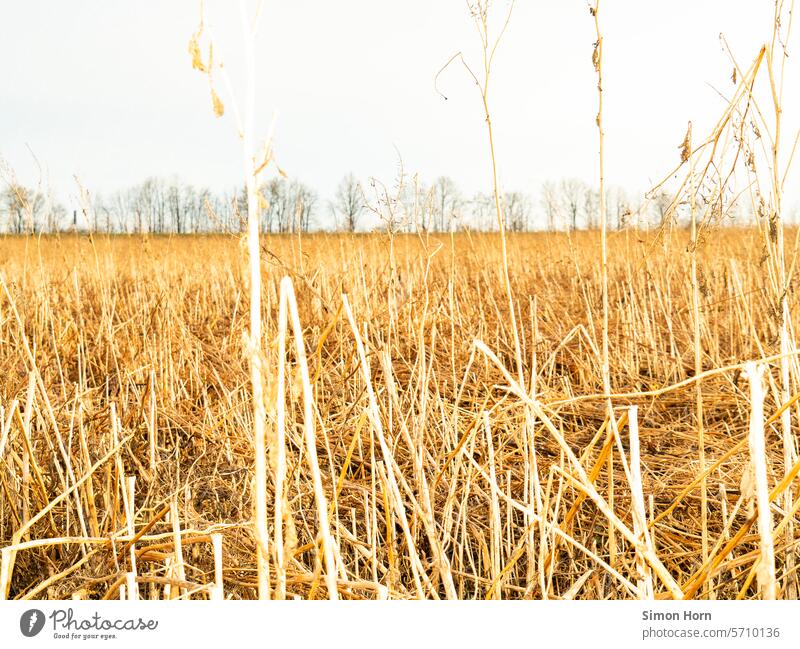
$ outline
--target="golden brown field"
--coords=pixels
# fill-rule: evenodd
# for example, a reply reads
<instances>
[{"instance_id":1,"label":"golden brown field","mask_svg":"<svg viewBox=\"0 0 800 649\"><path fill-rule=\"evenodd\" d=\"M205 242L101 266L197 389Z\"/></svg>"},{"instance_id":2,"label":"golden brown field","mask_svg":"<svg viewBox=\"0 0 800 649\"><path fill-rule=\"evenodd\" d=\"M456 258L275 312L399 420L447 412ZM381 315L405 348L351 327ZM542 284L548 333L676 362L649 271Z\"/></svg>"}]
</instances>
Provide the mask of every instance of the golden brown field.
<instances>
[{"instance_id":1,"label":"golden brown field","mask_svg":"<svg viewBox=\"0 0 800 649\"><path fill-rule=\"evenodd\" d=\"M702 375L695 377L688 234L676 230L667 240L632 230L609 234L610 370L616 425L608 426L601 376L601 288L598 233L508 235L508 254L522 362L519 376L497 235L312 235L262 238L264 376L267 414L269 575L272 597L326 598L333 583L341 598L634 598L651 585L657 598L755 598L762 543L757 527L748 433L753 410L742 362L779 355L780 316L761 231L719 229L698 248ZM0 544L3 548L0 587L9 598L118 598L132 593L143 599L220 597L250 599L257 595L254 491L253 405L244 345L249 300L240 239L229 237L60 237L8 237L0 240L0 407ZM766 453L779 597L796 597L796 474L800 465L788 466L780 428L781 414L800 417L797 403L781 398L778 362L772 359L765 384ZM279 328L279 298L283 276L290 276L296 296L307 377L289 325ZM700 456L696 385L701 386L705 455ZM798 380L797 356L791 356L790 372ZM278 377L285 369L285 400Z\"/></svg>"}]
</instances>

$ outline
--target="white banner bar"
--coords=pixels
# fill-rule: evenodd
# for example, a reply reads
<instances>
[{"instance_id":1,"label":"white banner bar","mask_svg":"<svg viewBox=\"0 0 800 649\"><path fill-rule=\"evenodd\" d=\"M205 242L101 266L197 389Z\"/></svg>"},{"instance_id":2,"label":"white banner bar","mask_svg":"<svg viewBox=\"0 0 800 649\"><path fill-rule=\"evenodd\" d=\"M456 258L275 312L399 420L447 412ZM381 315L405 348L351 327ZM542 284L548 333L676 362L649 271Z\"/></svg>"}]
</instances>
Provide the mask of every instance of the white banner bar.
<instances>
[{"instance_id":1,"label":"white banner bar","mask_svg":"<svg viewBox=\"0 0 800 649\"><path fill-rule=\"evenodd\" d=\"M658 646L749 647L797 647L800 640L800 604L792 601L762 602L412 602L231 602L138 602L37 601L31 602L7 602L0 605L0 647L84 646L97 643L118 647L189 646L235 648L243 646L273 647L358 647L362 646L415 648L437 646L461 647L629 646L633 643Z\"/></svg>"}]
</instances>

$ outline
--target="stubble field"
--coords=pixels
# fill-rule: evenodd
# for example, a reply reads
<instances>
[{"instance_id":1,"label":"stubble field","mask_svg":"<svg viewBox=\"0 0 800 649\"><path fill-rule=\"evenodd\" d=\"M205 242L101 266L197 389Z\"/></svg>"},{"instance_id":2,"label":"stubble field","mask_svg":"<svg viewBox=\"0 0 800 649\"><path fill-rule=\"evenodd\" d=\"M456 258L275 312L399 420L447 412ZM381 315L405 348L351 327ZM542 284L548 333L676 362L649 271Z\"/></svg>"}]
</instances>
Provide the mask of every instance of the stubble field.
<instances>
[{"instance_id":1,"label":"stubble field","mask_svg":"<svg viewBox=\"0 0 800 649\"><path fill-rule=\"evenodd\" d=\"M635 598L653 591L656 597L755 598L764 537L758 533L748 436L754 411L743 362L764 358L766 461L779 598L796 597L795 453L783 443L782 416L795 432L800 408L779 389L780 309L761 231L723 228L712 233L698 247L702 375L696 376L689 235L677 230L665 238L633 230L609 233L609 367L616 421L609 426L601 372L601 283L597 232L508 235L509 276L516 316L512 319L504 285L499 238L494 234L419 235L311 235L262 238L264 385L268 447L267 509L269 582L272 597L341 598ZM3 548L0 587L8 598L252 598L257 595L252 396L245 350L249 303L242 245L238 237L60 237L0 238L0 544ZM286 298L288 325L280 327L281 279L291 278L302 339L293 335L291 299ZM793 383L799 378L795 355L788 362Z\"/></svg>"}]
</instances>

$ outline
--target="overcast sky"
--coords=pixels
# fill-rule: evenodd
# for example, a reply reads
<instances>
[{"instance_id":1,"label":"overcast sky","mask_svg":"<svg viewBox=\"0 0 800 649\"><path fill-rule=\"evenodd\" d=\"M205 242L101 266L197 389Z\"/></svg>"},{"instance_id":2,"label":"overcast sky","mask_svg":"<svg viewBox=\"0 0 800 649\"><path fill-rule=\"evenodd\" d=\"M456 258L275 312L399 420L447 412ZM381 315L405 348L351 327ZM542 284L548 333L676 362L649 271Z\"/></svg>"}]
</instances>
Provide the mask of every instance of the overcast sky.
<instances>
[{"instance_id":1,"label":"overcast sky","mask_svg":"<svg viewBox=\"0 0 800 649\"><path fill-rule=\"evenodd\" d=\"M185 181L218 189L231 187L241 176L239 145L230 111L219 121L212 114L207 82L191 67L186 45L199 20L199 3L194 0L3 1L0 10L0 153L25 183L37 183L36 156L57 196L66 201L76 193L73 175L94 192L106 192L135 183L151 175L178 175ZM280 111L274 138L279 161L288 174L313 186L327 199L345 172L392 182L401 153L406 171L429 179L449 174L466 193L490 188L489 159L480 99L463 68L453 65L438 80L446 101L434 89L435 74L457 50L477 64L478 38L463 0L267 0L258 43L259 123L265 133L274 109ZM769 35L774 0L604 0L602 8L606 82L607 182L641 190L673 168L688 119L694 120L696 134L714 122L724 104L718 93L731 93L731 66L721 48L719 35L722 31L745 68ZM503 187L536 193L542 180L571 176L596 181L596 91L591 58L594 28L585 0L519 0L498 53L490 99ZM206 0L206 10L236 92L240 90L241 49L239 16L235 1ZM790 64L785 106L789 129L797 126L799 68ZM506 11L507 0L494 0L495 14ZM231 101L220 83L220 95L228 106Z\"/></svg>"}]
</instances>

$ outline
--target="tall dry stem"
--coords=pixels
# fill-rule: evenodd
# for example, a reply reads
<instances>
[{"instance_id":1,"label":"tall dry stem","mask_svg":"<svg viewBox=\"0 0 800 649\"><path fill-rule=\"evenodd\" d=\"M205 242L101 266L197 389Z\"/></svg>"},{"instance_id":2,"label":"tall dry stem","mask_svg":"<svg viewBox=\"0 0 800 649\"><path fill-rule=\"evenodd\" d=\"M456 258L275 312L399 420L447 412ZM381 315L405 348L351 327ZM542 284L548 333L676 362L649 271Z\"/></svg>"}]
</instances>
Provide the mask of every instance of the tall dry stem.
<instances>
[{"instance_id":1,"label":"tall dry stem","mask_svg":"<svg viewBox=\"0 0 800 649\"><path fill-rule=\"evenodd\" d=\"M261 5L254 20L248 21L245 0L239 2L244 52L244 70L245 86L242 137L242 158L247 197L247 245L249 268L250 318L248 346L253 407L253 426L255 461L255 519L259 599L270 599L269 569L269 536L267 526L267 479L266 410L264 401L261 359L261 273L259 231L259 209L256 179L258 164L255 158L255 136L254 132L256 75L254 47Z\"/></svg>"},{"instance_id":2,"label":"tall dry stem","mask_svg":"<svg viewBox=\"0 0 800 649\"><path fill-rule=\"evenodd\" d=\"M691 258L691 277L693 326L694 376L700 377L703 369L702 362L701 329L702 319L700 287L698 275L698 245L697 201L694 170L695 158L692 151L692 125L690 121L684 143L684 150L689 162L689 195L691 226L690 254ZM708 507L707 480L705 476L705 438L702 385L702 380L698 378L695 384L695 401L699 456L699 472L703 477L700 483L701 548L702 560L708 560Z\"/></svg>"},{"instance_id":3,"label":"tall dry stem","mask_svg":"<svg viewBox=\"0 0 800 649\"><path fill-rule=\"evenodd\" d=\"M645 507L642 478L638 421L638 406L630 406L628 412L628 422L630 441L630 464L633 523L633 530L640 542L651 551L655 550L650 536ZM652 575L645 558L641 552L637 550L637 568L640 574L637 584L640 599L653 599L654 593Z\"/></svg>"},{"instance_id":4,"label":"tall dry stem","mask_svg":"<svg viewBox=\"0 0 800 649\"><path fill-rule=\"evenodd\" d=\"M772 522L770 506L770 492L767 480L768 470L766 458L764 418L763 366L758 366L750 361L744 369L750 384L750 395L751 405L749 438L750 457L754 480L758 530L760 542L760 561L757 572L757 582L762 599L771 600L776 598L777 592Z\"/></svg>"}]
</instances>

